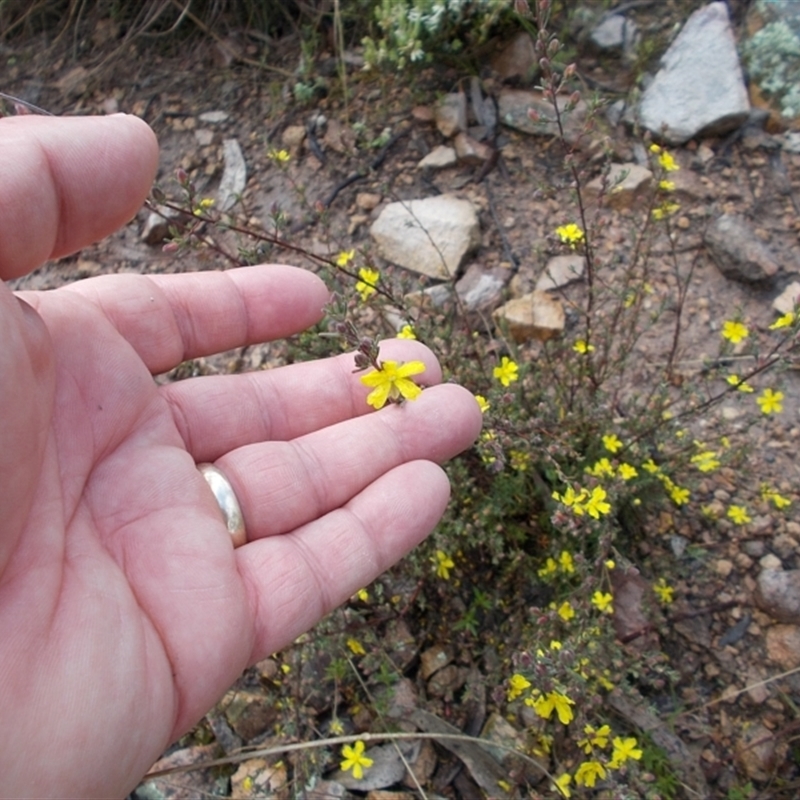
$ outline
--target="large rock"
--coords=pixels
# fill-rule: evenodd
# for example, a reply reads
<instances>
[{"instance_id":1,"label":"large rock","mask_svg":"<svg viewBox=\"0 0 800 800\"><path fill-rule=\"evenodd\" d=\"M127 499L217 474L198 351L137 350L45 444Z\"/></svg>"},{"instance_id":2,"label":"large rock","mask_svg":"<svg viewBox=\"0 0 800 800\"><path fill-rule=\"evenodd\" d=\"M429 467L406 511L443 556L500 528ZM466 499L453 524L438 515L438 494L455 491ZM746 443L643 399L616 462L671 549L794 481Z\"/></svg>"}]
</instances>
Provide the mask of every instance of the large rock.
<instances>
[{"instance_id":1,"label":"large rock","mask_svg":"<svg viewBox=\"0 0 800 800\"><path fill-rule=\"evenodd\" d=\"M586 193L587 199L596 200L605 189L605 201L608 206L618 210L629 209L641 201L644 193L651 186L653 175L651 171L645 167L634 163L611 164L607 177L599 176L589 182L586 187Z\"/></svg>"},{"instance_id":2,"label":"large rock","mask_svg":"<svg viewBox=\"0 0 800 800\"><path fill-rule=\"evenodd\" d=\"M497 323L507 328L512 338L519 343L531 340L547 341L563 332L565 321L565 312L559 299L551 296L548 292L536 290L520 298L514 298L496 310L493 315Z\"/></svg>"},{"instance_id":3,"label":"large rock","mask_svg":"<svg viewBox=\"0 0 800 800\"><path fill-rule=\"evenodd\" d=\"M768 627L766 634L766 649L768 658L777 664L784 670L790 670L800 667L800 628L796 625L781 624Z\"/></svg>"},{"instance_id":4,"label":"large rock","mask_svg":"<svg viewBox=\"0 0 800 800\"><path fill-rule=\"evenodd\" d=\"M393 203L386 206L371 227L370 232L385 259L418 273L437 279L446 279L454 276L467 253L480 243L480 228L476 210L470 202L450 195L442 195L424 199Z\"/></svg>"},{"instance_id":5,"label":"large rock","mask_svg":"<svg viewBox=\"0 0 800 800\"><path fill-rule=\"evenodd\" d=\"M755 597L756 604L774 619L782 623L800 624L800 570L764 570L758 575Z\"/></svg>"},{"instance_id":6,"label":"large rock","mask_svg":"<svg viewBox=\"0 0 800 800\"><path fill-rule=\"evenodd\" d=\"M528 134L546 136L555 136L559 135L555 111L552 101L545 97L543 92L511 89L501 91L498 101L498 115L502 124ZM587 106L582 100L572 109L567 111L569 97L561 95L557 97L559 112L567 141L573 144L577 143L583 131L587 113Z\"/></svg>"},{"instance_id":7,"label":"large rock","mask_svg":"<svg viewBox=\"0 0 800 800\"><path fill-rule=\"evenodd\" d=\"M458 133L467 130L468 123L467 116L467 100L464 92L458 92L445 95L435 108L435 122L440 133L447 138L454 136Z\"/></svg>"},{"instance_id":8,"label":"large rock","mask_svg":"<svg viewBox=\"0 0 800 800\"><path fill-rule=\"evenodd\" d=\"M549 260L543 272L536 282L535 289L542 291L554 290L565 286L583 277L585 268L586 256L575 254L554 256Z\"/></svg>"},{"instance_id":9,"label":"large rock","mask_svg":"<svg viewBox=\"0 0 800 800\"><path fill-rule=\"evenodd\" d=\"M757 283L769 280L777 273L779 266L769 249L756 237L755 233L744 218L734 215L724 214L708 226L704 238L704 242L710 254L720 270L729 279L746 282Z\"/></svg>"},{"instance_id":10,"label":"large rock","mask_svg":"<svg viewBox=\"0 0 800 800\"><path fill-rule=\"evenodd\" d=\"M750 107L736 48L736 43L725 3L715 2L700 9L690 16L683 29L662 58L662 67L644 93L639 110L640 123L659 138L670 144L680 144L700 134L718 134L734 129L746 121Z\"/></svg>"}]
</instances>

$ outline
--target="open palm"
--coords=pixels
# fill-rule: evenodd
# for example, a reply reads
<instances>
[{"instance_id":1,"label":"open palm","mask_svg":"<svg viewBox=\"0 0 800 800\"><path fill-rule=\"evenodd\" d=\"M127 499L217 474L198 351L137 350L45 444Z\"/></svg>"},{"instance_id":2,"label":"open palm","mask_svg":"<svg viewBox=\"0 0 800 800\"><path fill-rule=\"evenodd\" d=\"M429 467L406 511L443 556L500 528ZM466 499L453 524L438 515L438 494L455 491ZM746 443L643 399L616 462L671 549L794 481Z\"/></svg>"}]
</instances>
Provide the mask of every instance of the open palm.
<instances>
[{"instance_id":1,"label":"open palm","mask_svg":"<svg viewBox=\"0 0 800 800\"><path fill-rule=\"evenodd\" d=\"M433 386L413 402L370 413L350 355L247 375L204 377L159 387L152 377L190 358L288 335L317 321L328 294L316 276L287 266L269 265L217 273L165 276L116 275L80 282L52 292L14 294L0 285L0 653L0 796L110 797L128 793L167 744L197 721L247 666L283 646L401 556L429 532L445 507L449 488L439 463L468 446L480 428L480 411L467 391L452 385ZM31 117L0 121L0 278L9 279L97 239L131 217L149 188L158 155L152 134L138 119L116 118L52 120ZM214 497L195 467L211 460L227 474L242 504L249 542L234 551ZM382 345L382 358L424 361L429 385L441 379L435 357L417 342L391 341Z\"/></svg>"}]
</instances>

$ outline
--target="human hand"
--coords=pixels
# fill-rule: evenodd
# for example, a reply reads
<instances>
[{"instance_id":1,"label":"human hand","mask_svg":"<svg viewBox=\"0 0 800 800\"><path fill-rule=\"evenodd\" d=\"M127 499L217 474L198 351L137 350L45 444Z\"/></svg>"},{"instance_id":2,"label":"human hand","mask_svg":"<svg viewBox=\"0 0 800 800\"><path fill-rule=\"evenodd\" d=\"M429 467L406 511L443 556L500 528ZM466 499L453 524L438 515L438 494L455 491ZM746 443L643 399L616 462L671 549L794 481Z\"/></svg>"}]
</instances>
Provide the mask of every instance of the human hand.
<instances>
[{"instance_id":1,"label":"human hand","mask_svg":"<svg viewBox=\"0 0 800 800\"><path fill-rule=\"evenodd\" d=\"M12 293L0 284L0 716L0 796L113 797L127 794L166 746L198 721L246 667L281 648L416 545L434 526L447 503L449 484L438 464L470 445L480 429L481 413L468 391L453 385L434 385L413 402L372 412L349 355L245 375L201 377L159 387L151 377L191 358L292 334L318 321L328 294L320 279L304 270L271 265L183 275L114 275L87 280L49 292ZM0 277L7 280L102 237L133 216L149 189L157 160L156 140L143 122L123 117L56 119L29 116L0 120ZM242 505L249 542L235 551L216 502L195 463L211 460L227 475ZM442 380L434 355L417 342L394 340L381 344L383 359L425 361L428 384Z\"/></svg>"}]
</instances>

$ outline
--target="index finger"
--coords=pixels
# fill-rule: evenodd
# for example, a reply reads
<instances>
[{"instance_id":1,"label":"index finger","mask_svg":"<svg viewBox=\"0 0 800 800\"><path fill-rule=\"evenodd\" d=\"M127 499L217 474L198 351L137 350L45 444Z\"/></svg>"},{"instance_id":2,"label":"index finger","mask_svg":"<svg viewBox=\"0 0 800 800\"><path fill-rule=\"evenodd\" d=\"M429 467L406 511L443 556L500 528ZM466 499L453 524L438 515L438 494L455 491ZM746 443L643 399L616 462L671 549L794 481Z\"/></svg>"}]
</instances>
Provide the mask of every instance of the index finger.
<instances>
[{"instance_id":1,"label":"index finger","mask_svg":"<svg viewBox=\"0 0 800 800\"><path fill-rule=\"evenodd\" d=\"M143 120L122 114L105 117L44 117L29 115L0 119L0 248L0 279L7 280L27 273L48 259L63 256L100 239L131 219L147 196L158 163L158 147L154 134Z\"/></svg>"}]
</instances>

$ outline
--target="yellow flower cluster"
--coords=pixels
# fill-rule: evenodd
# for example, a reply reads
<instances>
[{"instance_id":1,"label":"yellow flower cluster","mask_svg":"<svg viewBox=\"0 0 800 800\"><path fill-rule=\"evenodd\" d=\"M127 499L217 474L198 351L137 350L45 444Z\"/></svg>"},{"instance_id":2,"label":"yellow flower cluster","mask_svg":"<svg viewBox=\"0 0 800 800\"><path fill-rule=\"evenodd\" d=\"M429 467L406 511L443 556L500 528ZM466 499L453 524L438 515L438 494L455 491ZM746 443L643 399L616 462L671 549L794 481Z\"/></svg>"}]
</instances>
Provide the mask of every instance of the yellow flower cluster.
<instances>
[{"instance_id":1,"label":"yellow flower cluster","mask_svg":"<svg viewBox=\"0 0 800 800\"><path fill-rule=\"evenodd\" d=\"M551 557L548 557L544 566L538 570L539 577L546 577L554 574L560 570L566 574L571 574L575 573L574 560L572 555L569 551L563 550L560 555L558 561Z\"/></svg>"},{"instance_id":2,"label":"yellow flower cluster","mask_svg":"<svg viewBox=\"0 0 800 800\"><path fill-rule=\"evenodd\" d=\"M553 491L552 498L568 507L572 512L578 516L588 515L595 519L599 519L601 515L605 515L611 512L611 505L606 501L607 493L602 487L594 487L591 492L583 488L577 493L570 485L563 494Z\"/></svg>"}]
</instances>

